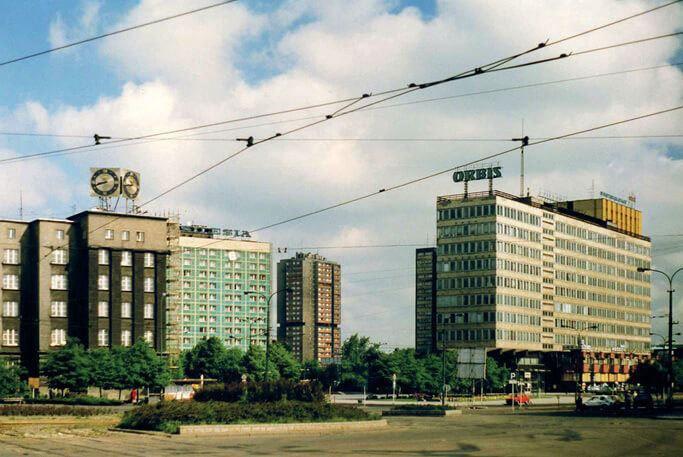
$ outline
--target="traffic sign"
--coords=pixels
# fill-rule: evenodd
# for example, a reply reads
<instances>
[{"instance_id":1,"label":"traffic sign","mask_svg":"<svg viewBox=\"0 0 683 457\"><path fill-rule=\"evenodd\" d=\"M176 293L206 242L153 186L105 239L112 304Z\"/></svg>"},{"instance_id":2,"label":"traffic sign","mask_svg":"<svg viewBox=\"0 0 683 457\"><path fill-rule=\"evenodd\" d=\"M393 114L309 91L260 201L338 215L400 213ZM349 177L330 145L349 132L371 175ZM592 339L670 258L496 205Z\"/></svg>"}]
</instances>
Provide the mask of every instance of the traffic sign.
<instances>
[{"instance_id":1,"label":"traffic sign","mask_svg":"<svg viewBox=\"0 0 683 457\"><path fill-rule=\"evenodd\" d=\"M510 379L512 380L516 378L516 373L512 372L510 374Z\"/></svg>"}]
</instances>

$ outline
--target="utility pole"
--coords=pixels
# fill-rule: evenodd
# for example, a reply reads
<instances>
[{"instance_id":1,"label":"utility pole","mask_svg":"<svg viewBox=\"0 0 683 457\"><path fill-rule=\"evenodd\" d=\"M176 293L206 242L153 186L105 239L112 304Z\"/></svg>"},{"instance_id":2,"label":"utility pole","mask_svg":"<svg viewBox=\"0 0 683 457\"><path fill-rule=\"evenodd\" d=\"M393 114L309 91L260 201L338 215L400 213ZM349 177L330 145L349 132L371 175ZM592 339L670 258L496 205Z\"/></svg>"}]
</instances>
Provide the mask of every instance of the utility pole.
<instances>
[{"instance_id":1,"label":"utility pole","mask_svg":"<svg viewBox=\"0 0 683 457\"><path fill-rule=\"evenodd\" d=\"M445 406L446 394L446 350L445 337L446 333L445 330L442 330L442 400L441 402L442 406Z\"/></svg>"},{"instance_id":2,"label":"utility pole","mask_svg":"<svg viewBox=\"0 0 683 457\"><path fill-rule=\"evenodd\" d=\"M520 191L519 196L524 198L524 175L525 171L524 166L525 168L524 155L524 147L529 144L529 136L524 136L520 138L513 138L512 141L517 141L521 142L520 152L521 152L520 176Z\"/></svg>"}]
</instances>

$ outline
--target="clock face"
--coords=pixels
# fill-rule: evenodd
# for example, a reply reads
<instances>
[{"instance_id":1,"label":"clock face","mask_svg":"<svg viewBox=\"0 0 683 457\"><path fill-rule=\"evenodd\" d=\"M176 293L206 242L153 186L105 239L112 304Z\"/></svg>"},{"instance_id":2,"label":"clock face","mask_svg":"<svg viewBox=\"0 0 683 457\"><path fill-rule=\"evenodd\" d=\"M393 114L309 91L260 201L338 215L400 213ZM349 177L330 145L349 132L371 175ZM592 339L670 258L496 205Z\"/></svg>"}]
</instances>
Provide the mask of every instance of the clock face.
<instances>
[{"instance_id":1,"label":"clock face","mask_svg":"<svg viewBox=\"0 0 683 457\"><path fill-rule=\"evenodd\" d=\"M94 171L91 177L91 188L95 194L105 197L115 195L119 190L119 176L113 169L103 168Z\"/></svg>"},{"instance_id":2,"label":"clock face","mask_svg":"<svg viewBox=\"0 0 683 457\"><path fill-rule=\"evenodd\" d=\"M125 196L130 199L135 199L139 195L140 187L140 179L138 174L131 171L125 173L122 179L122 190Z\"/></svg>"}]
</instances>

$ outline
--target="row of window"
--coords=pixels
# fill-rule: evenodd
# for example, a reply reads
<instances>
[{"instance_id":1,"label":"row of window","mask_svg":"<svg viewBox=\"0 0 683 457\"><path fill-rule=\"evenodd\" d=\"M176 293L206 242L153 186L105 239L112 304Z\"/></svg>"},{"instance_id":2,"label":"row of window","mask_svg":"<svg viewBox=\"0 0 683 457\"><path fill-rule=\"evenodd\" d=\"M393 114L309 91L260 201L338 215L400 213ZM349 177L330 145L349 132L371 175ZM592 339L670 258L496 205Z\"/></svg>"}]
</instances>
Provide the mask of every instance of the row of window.
<instances>
[{"instance_id":1,"label":"row of window","mask_svg":"<svg viewBox=\"0 0 683 457\"><path fill-rule=\"evenodd\" d=\"M607 338L588 336L582 336L582 345L587 345L594 348L621 348L627 352L649 352L650 348L650 343L614 338ZM577 347L578 343L578 335L574 334L563 334L555 333L555 343L564 345Z\"/></svg>"},{"instance_id":2,"label":"row of window","mask_svg":"<svg viewBox=\"0 0 683 457\"><path fill-rule=\"evenodd\" d=\"M526 245L522 245L505 241L496 241L496 251L503 253L521 256L526 257L533 259L541 259L541 250L536 248L530 247Z\"/></svg>"},{"instance_id":3,"label":"row of window","mask_svg":"<svg viewBox=\"0 0 683 457\"><path fill-rule=\"evenodd\" d=\"M195 276L201 279L203 278L207 278L207 272L209 279L217 279L219 275L217 271L211 271L199 270L195 272L192 270L183 270L183 277L191 277ZM262 274L250 273L246 279L248 279L251 281L255 281L257 280L264 281L268 280L268 274ZM223 276L226 279L233 279L238 280L242 279L242 274L238 272L225 272Z\"/></svg>"},{"instance_id":4,"label":"row of window","mask_svg":"<svg viewBox=\"0 0 683 457\"><path fill-rule=\"evenodd\" d=\"M616 276L632 280L649 283L650 279L649 275L643 273L633 269L627 269L619 268L602 263L594 262L571 256L557 254L555 258L556 263L602 274L610 276Z\"/></svg>"},{"instance_id":5,"label":"row of window","mask_svg":"<svg viewBox=\"0 0 683 457\"><path fill-rule=\"evenodd\" d=\"M650 335L650 328L635 327L617 324L596 322L578 321L577 320L558 318L560 319L555 319L555 327L558 328L568 327L572 329L583 331L589 330L598 333L606 333L619 335L640 336L644 337Z\"/></svg>"},{"instance_id":6,"label":"row of window","mask_svg":"<svg viewBox=\"0 0 683 457\"><path fill-rule=\"evenodd\" d=\"M579 274L561 270L556 270L555 275L555 279L563 281L570 282L622 292L626 292L637 295L650 297L650 288L639 285L635 285L631 283L626 283L619 281L609 280L588 275Z\"/></svg>"},{"instance_id":7,"label":"row of window","mask_svg":"<svg viewBox=\"0 0 683 457\"><path fill-rule=\"evenodd\" d=\"M540 242L541 238L541 234L538 232L521 228L511 225L500 223L496 223L496 233L499 235L504 235L528 241L535 242Z\"/></svg>"},{"instance_id":8,"label":"row of window","mask_svg":"<svg viewBox=\"0 0 683 457\"><path fill-rule=\"evenodd\" d=\"M104 239L109 240L115 240L115 231L112 229L105 229ZM121 241L130 241L130 230L121 230ZM138 242L145 242L145 232L141 231L136 231L136 235L135 240Z\"/></svg>"},{"instance_id":9,"label":"row of window","mask_svg":"<svg viewBox=\"0 0 683 457\"><path fill-rule=\"evenodd\" d=\"M495 204L486 204L484 205L475 205L446 209L441 209L437 211L437 221L463 219L487 216L493 216L495 213Z\"/></svg>"},{"instance_id":10,"label":"row of window","mask_svg":"<svg viewBox=\"0 0 683 457\"><path fill-rule=\"evenodd\" d=\"M456 225L440 227L437 228L437 238L445 238L463 236L468 236L487 235L495 233L495 222L484 222L480 223Z\"/></svg>"},{"instance_id":11,"label":"row of window","mask_svg":"<svg viewBox=\"0 0 683 457\"><path fill-rule=\"evenodd\" d=\"M133 280L132 276L125 275L121 276L120 287L120 291L132 291L133 284ZM98 290L105 291L109 290L110 286L109 275L98 275ZM143 292L154 292L155 286L154 288L155 279L152 277L143 277Z\"/></svg>"},{"instance_id":12,"label":"row of window","mask_svg":"<svg viewBox=\"0 0 683 457\"><path fill-rule=\"evenodd\" d=\"M527 224L537 226L541 226L541 219L540 217L522 210L516 209L501 205L498 205L496 208L497 215L518 221Z\"/></svg>"},{"instance_id":13,"label":"row of window","mask_svg":"<svg viewBox=\"0 0 683 457\"><path fill-rule=\"evenodd\" d=\"M485 240L481 241L473 241L439 244L437 249L439 255L448 255L467 254L489 252L494 252L495 248L495 244L493 240Z\"/></svg>"},{"instance_id":14,"label":"row of window","mask_svg":"<svg viewBox=\"0 0 683 457\"><path fill-rule=\"evenodd\" d=\"M556 302L554 306L556 312L576 314L611 319L616 319L624 321L642 323L649 323L651 320L650 313L634 313L615 310L611 309L566 303Z\"/></svg>"},{"instance_id":15,"label":"row of window","mask_svg":"<svg viewBox=\"0 0 683 457\"><path fill-rule=\"evenodd\" d=\"M627 255L591 246L580 242L572 241L561 238L556 238L555 243L556 248L567 250L594 257L635 267L649 267L649 262L645 260Z\"/></svg>"},{"instance_id":16,"label":"row of window","mask_svg":"<svg viewBox=\"0 0 683 457\"><path fill-rule=\"evenodd\" d=\"M106 249L98 249L98 265L109 265L110 261L110 251ZM133 266L133 251L121 251L121 255L120 266ZM154 254L149 252L145 252L143 256L143 263L144 267L149 268L154 268Z\"/></svg>"},{"instance_id":17,"label":"row of window","mask_svg":"<svg viewBox=\"0 0 683 457\"><path fill-rule=\"evenodd\" d=\"M558 221L555 227L556 231L573 237L595 242L619 249L627 250L636 254L649 257L651 254L651 248L627 241L622 238L619 238L595 232L588 229L578 227Z\"/></svg>"},{"instance_id":18,"label":"row of window","mask_svg":"<svg viewBox=\"0 0 683 457\"><path fill-rule=\"evenodd\" d=\"M219 269L221 264L223 264L223 268L232 270L236 269L240 270L244 268L251 270L270 271L270 266L264 263L260 264L254 263L249 263L245 264L237 262L229 262L211 261L201 260L196 263L195 268L206 268ZM192 267L195 263L190 259L183 259L182 263L184 267Z\"/></svg>"},{"instance_id":19,"label":"row of window","mask_svg":"<svg viewBox=\"0 0 683 457\"><path fill-rule=\"evenodd\" d=\"M202 256L217 257L224 256L236 260L240 259L245 254L247 259L253 260L257 259L266 260L270 259L270 253L262 252L227 251L223 250L207 249L184 247L183 250L183 255L190 256L195 252L198 256Z\"/></svg>"},{"instance_id":20,"label":"row of window","mask_svg":"<svg viewBox=\"0 0 683 457\"><path fill-rule=\"evenodd\" d=\"M110 303L106 301L98 301L98 317L109 317L110 313ZM128 302L121 302L121 318L132 318L132 303ZM154 319L154 304L150 303L145 303L143 307L143 319Z\"/></svg>"},{"instance_id":21,"label":"row of window","mask_svg":"<svg viewBox=\"0 0 683 457\"><path fill-rule=\"evenodd\" d=\"M626 297L619 295L605 294L590 292L583 290L559 286L555 286L555 294L558 296L609 304L641 309L650 309L650 304L649 300L643 300L638 298Z\"/></svg>"},{"instance_id":22,"label":"row of window","mask_svg":"<svg viewBox=\"0 0 683 457\"><path fill-rule=\"evenodd\" d=\"M452 306L466 306L493 305L497 304L501 305L519 307L533 309L540 309L541 305L540 300L512 295L500 294L473 294L469 295L437 296L437 306L441 307Z\"/></svg>"}]
</instances>

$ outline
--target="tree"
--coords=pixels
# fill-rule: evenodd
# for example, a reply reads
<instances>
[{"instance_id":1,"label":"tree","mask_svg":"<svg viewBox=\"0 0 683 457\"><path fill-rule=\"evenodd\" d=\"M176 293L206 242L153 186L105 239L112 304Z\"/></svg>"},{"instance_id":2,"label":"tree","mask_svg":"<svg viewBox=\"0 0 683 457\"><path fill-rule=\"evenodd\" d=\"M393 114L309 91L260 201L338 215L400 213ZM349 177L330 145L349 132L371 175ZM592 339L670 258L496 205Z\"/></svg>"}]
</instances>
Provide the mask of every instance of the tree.
<instances>
[{"instance_id":1,"label":"tree","mask_svg":"<svg viewBox=\"0 0 683 457\"><path fill-rule=\"evenodd\" d=\"M283 344L277 343L270 343L270 359L269 364L272 364L276 367L280 377L291 380L298 380L300 377L302 368L300 364Z\"/></svg>"},{"instance_id":2,"label":"tree","mask_svg":"<svg viewBox=\"0 0 683 457\"><path fill-rule=\"evenodd\" d=\"M313 359L302 362L301 380L317 380L323 382L324 369L317 360Z\"/></svg>"},{"instance_id":3,"label":"tree","mask_svg":"<svg viewBox=\"0 0 683 457\"><path fill-rule=\"evenodd\" d=\"M265 380L264 374L265 372L265 350L260 346L256 345L252 345L244 355L241 364L244 372L250 381L261 381ZM268 379L272 380L278 378L279 374L273 363L270 362Z\"/></svg>"},{"instance_id":4,"label":"tree","mask_svg":"<svg viewBox=\"0 0 683 457\"><path fill-rule=\"evenodd\" d=\"M629 384L636 384L645 387L649 390L662 392L667 384L667 376L665 368L657 360L649 363L644 362L637 365L634 370L629 379Z\"/></svg>"},{"instance_id":5,"label":"tree","mask_svg":"<svg viewBox=\"0 0 683 457\"><path fill-rule=\"evenodd\" d=\"M683 359L679 359L674 361L673 365L674 375L674 384L676 388L680 390L683 386Z\"/></svg>"},{"instance_id":6,"label":"tree","mask_svg":"<svg viewBox=\"0 0 683 457\"><path fill-rule=\"evenodd\" d=\"M222 342L217 337L211 337L197 343L193 348L185 353L183 359L185 374L192 378L198 378L202 375L209 378L222 379L223 368L226 358L226 349Z\"/></svg>"},{"instance_id":7,"label":"tree","mask_svg":"<svg viewBox=\"0 0 683 457\"><path fill-rule=\"evenodd\" d=\"M242 365L243 352L238 347L228 348L221 363L221 373L220 378L222 382L227 383L241 381L241 377L244 371Z\"/></svg>"},{"instance_id":8,"label":"tree","mask_svg":"<svg viewBox=\"0 0 683 457\"><path fill-rule=\"evenodd\" d=\"M4 361L0 360L0 397L5 397L14 396L22 393L25 388L25 386L21 379L21 369L17 366L13 366L5 365Z\"/></svg>"},{"instance_id":9,"label":"tree","mask_svg":"<svg viewBox=\"0 0 683 457\"><path fill-rule=\"evenodd\" d=\"M43 368L43 372L48 379L48 384L50 388L61 390L62 396L67 389L72 393L86 390L89 385L91 380L90 367L90 361L82 345L75 339L70 338L64 347L49 354Z\"/></svg>"},{"instance_id":10,"label":"tree","mask_svg":"<svg viewBox=\"0 0 683 457\"><path fill-rule=\"evenodd\" d=\"M88 354L91 370L91 384L94 386L99 388L99 394L102 398L102 390L108 388L111 384L113 376L113 365L111 353L109 349L100 348L98 349L90 350Z\"/></svg>"},{"instance_id":11,"label":"tree","mask_svg":"<svg viewBox=\"0 0 683 457\"><path fill-rule=\"evenodd\" d=\"M145 387L153 389L163 388L169 383L170 377L165 360L158 356L155 350L143 339L139 339L136 343L127 350L125 359L129 375L129 387Z\"/></svg>"},{"instance_id":12,"label":"tree","mask_svg":"<svg viewBox=\"0 0 683 457\"><path fill-rule=\"evenodd\" d=\"M510 370L504 366L499 366L497 362L489 356L486 361L486 385L488 390L493 391L505 391L510 375Z\"/></svg>"},{"instance_id":13,"label":"tree","mask_svg":"<svg viewBox=\"0 0 683 457\"><path fill-rule=\"evenodd\" d=\"M132 379L127 365L128 361L127 358L128 349L120 346L113 346L110 351L110 377L103 382L102 388L107 389L117 389L119 392L119 400L121 400L121 394L123 389L127 389L132 386Z\"/></svg>"}]
</instances>

